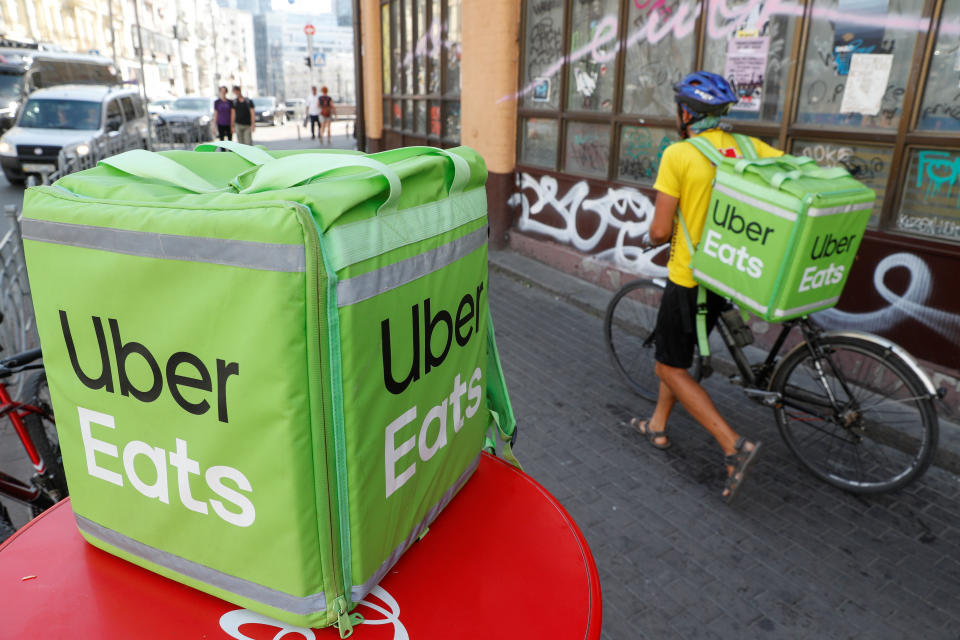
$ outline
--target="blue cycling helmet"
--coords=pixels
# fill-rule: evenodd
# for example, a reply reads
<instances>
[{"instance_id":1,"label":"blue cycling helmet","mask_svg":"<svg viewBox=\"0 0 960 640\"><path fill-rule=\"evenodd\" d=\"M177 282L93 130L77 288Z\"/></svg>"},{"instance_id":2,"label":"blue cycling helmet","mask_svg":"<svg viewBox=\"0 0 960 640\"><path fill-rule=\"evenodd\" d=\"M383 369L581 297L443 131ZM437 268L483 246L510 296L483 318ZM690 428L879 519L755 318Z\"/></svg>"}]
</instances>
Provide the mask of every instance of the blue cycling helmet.
<instances>
[{"instance_id":1,"label":"blue cycling helmet","mask_svg":"<svg viewBox=\"0 0 960 640\"><path fill-rule=\"evenodd\" d=\"M688 75L681 81L674 85L675 101L696 120L713 115L719 116L728 113L732 105L738 102L738 97L734 89L728 81L720 75L704 71L698 71Z\"/></svg>"}]
</instances>

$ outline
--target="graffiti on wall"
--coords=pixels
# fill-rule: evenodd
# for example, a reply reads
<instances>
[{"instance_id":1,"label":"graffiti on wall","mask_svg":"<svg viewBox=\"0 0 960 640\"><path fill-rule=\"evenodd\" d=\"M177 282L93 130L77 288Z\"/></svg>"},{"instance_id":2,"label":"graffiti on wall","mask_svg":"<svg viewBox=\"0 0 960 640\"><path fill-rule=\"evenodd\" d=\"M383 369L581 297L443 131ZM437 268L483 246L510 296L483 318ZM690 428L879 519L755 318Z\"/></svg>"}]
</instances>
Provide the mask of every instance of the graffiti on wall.
<instances>
[{"instance_id":1,"label":"graffiti on wall","mask_svg":"<svg viewBox=\"0 0 960 640\"><path fill-rule=\"evenodd\" d=\"M623 270L655 277L666 277L666 269L653 263L654 257L665 248L645 253L636 244L649 227L654 211L654 206L650 199L636 188L608 188L602 196L589 199L590 188L586 180L576 183L562 195L557 180L551 176L535 177L522 172L519 177L518 192L512 195L508 204L520 209L516 225L520 230L545 235L560 243L567 244L584 253L591 253L597 250L610 230L618 232L613 247L594 253L593 258L611 263ZM597 226L589 235L581 233L578 221L585 226ZM558 216L561 222L554 224Z\"/></svg>"},{"instance_id":2,"label":"graffiti on wall","mask_svg":"<svg viewBox=\"0 0 960 640\"><path fill-rule=\"evenodd\" d=\"M906 320L913 320L950 341L956 341L960 334L960 315L939 309L928 304L933 288L933 279L930 268L922 258L911 253L899 252L884 257L876 266L872 281L875 290L888 305L870 312L848 312L835 309L830 309L817 314L818 320L831 329L845 330L852 329L881 334L890 330ZM908 285L902 294L897 294L888 287L885 280L888 273L896 269L905 269L909 277Z\"/></svg>"}]
</instances>

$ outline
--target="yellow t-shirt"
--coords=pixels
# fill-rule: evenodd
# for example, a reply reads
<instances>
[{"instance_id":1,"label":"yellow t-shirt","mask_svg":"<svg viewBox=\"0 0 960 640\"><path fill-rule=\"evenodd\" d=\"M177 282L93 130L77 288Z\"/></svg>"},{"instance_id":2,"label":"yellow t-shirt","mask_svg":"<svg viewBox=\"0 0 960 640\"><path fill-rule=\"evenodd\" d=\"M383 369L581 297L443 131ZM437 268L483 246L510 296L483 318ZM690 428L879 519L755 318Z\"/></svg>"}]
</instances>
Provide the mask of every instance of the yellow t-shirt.
<instances>
[{"instance_id":1,"label":"yellow t-shirt","mask_svg":"<svg viewBox=\"0 0 960 640\"><path fill-rule=\"evenodd\" d=\"M716 169L706 157L690 143L673 143L665 150L661 160L654 189L658 191L679 199L678 215L683 215L694 246L699 242L704 227ZM686 287L696 286L690 266L691 257L679 222L674 224L668 268L669 279L676 284ZM697 136L706 139L725 156L739 158L743 157L732 135L719 129L711 129ZM783 152L755 138L751 138L757 154L761 158L782 156Z\"/></svg>"}]
</instances>

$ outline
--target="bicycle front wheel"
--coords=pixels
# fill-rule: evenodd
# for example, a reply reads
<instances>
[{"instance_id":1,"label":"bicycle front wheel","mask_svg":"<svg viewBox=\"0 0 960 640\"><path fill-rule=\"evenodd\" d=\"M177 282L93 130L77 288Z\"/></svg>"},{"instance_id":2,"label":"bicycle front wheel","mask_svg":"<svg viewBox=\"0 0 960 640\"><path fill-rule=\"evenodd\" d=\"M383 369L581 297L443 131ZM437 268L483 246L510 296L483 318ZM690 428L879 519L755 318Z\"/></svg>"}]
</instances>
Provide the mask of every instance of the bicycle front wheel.
<instances>
[{"instance_id":1,"label":"bicycle front wheel","mask_svg":"<svg viewBox=\"0 0 960 640\"><path fill-rule=\"evenodd\" d=\"M604 322L604 333L605 341L612 363L629 387L645 399L656 403L660 382L655 372L654 345L653 336L664 287L655 280L643 279L627 283L614 295L607 307ZM696 354L690 371L695 380L699 380L700 360Z\"/></svg>"},{"instance_id":2,"label":"bicycle front wheel","mask_svg":"<svg viewBox=\"0 0 960 640\"><path fill-rule=\"evenodd\" d=\"M789 354L775 373L770 387L781 394L781 401L774 410L779 429L787 445L805 466L819 478L842 489L856 493L878 493L899 489L921 476L930 464L937 445L938 423L934 404L921 380L899 356L870 341L851 336L827 336L817 341L814 351L821 351L817 358L805 344Z\"/></svg>"}]
</instances>

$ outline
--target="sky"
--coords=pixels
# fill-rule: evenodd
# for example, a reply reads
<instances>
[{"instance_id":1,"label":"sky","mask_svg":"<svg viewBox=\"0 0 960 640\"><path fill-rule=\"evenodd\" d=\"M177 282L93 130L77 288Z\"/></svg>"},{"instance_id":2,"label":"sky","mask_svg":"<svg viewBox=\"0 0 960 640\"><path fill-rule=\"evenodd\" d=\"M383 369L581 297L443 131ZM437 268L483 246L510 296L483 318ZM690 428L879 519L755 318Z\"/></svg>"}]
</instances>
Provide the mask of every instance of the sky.
<instances>
[{"instance_id":1,"label":"sky","mask_svg":"<svg viewBox=\"0 0 960 640\"><path fill-rule=\"evenodd\" d=\"M292 3L287 0L272 0L271 8L275 11L287 11L304 14L324 13L328 13L332 11L332 0L296 0Z\"/></svg>"}]
</instances>

